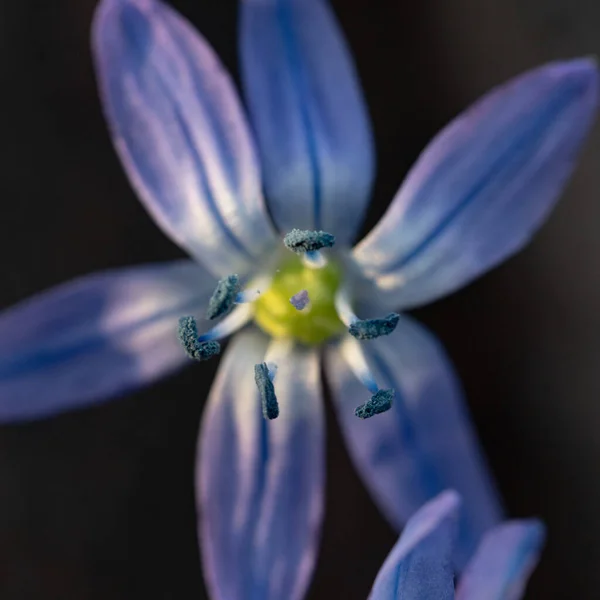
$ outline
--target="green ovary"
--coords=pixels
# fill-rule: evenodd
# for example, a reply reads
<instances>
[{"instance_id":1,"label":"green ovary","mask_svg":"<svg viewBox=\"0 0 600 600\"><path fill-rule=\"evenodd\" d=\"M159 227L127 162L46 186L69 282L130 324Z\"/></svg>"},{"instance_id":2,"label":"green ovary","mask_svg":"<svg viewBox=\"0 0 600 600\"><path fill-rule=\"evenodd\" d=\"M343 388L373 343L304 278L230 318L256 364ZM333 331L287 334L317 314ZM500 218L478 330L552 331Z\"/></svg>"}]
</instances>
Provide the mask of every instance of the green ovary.
<instances>
[{"instance_id":1,"label":"green ovary","mask_svg":"<svg viewBox=\"0 0 600 600\"><path fill-rule=\"evenodd\" d=\"M340 268L330 262L324 268L316 269L305 266L300 258L295 257L285 261L274 275L270 288L259 297L254 304L255 312L254 317L258 326L271 336L277 338L291 337L307 345L316 345L345 330L345 326L340 320L334 305L334 298L341 282ZM299 311L290 302L290 298L302 290L307 290L310 302L303 310Z\"/></svg>"}]
</instances>

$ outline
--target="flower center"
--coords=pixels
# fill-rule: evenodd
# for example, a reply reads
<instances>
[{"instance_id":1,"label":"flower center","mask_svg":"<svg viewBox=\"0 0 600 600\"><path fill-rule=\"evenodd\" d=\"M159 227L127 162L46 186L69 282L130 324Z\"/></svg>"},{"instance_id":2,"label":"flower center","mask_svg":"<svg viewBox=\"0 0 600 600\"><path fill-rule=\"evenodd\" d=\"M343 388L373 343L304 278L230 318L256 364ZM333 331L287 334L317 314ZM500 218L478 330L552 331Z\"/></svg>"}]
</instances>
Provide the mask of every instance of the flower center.
<instances>
[{"instance_id":1,"label":"flower center","mask_svg":"<svg viewBox=\"0 0 600 600\"><path fill-rule=\"evenodd\" d=\"M354 312L348 290L343 288L341 267L336 262L328 260L320 250L334 246L335 237L327 232L292 229L283 239L284 245L297 256L283 261L271 280L266 291L255 289L242 290L238 274L232 274L219 280L209 302L206 317L210 320L222 318L213 328L199 335L195 316L184 316L179 319L178 337L189 357L202 362L220 353L219 340L231 334L253 318L258 326L273 338L298 341L307 345L318 345L347 329L348 334L339 348L356 376L373 396L355 409L355 416L366 419L390 409L394 395L394 389L379 389L358 342L392 334L400 319L399 314L391 313L381 318L363 320L358 318ZM279 414L279 406L274 385L277 369L277 361L269 360L273 347L282 343L275 340L267 351L263 362L255 365L255 382L261 398L263 414L266 419L275 419Z\"/></svg>"},{"instance_id":2,"label":"flower center","mask_svg":"<svg viewBox=\"0 0 600 600\"><path fill-rule=\"evenodd\" d=\"M342 279L340 267L331 260L323 268L311 268L299 256L293 256L284 261L274 275L269 289L262 293L254 303L254 319L257 325L273 338L292 338L308 345L317 345L343 332L346 328L338 315L335 305L335 297ZM308 303L300 310L289 300L305 289L308 296Z\"/></svg>"}]
</instances>

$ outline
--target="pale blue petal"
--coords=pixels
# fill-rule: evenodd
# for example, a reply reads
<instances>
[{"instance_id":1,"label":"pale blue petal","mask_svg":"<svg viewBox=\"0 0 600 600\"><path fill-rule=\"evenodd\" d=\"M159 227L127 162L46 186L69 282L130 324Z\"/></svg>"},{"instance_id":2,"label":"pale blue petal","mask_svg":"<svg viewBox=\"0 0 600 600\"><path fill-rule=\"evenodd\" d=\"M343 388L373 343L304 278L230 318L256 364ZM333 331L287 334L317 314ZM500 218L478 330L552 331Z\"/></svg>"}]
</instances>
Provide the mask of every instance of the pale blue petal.
<instances>
[{"instance_id":1,"label":"pale blue petal","mask_svg":"<svg viewBox=\"0 0 600 600\"><path fill-rule=\"evenodd\" d=\"M0 314L0 423L40 418L72 409L83 408L143 386L179 368L189 360L178 343L176 335L178 316L203 312L214 285L214 279L196 264L188 260L118 269L86 276L41 293Z\"/></svg>"},{"instance_id":2,"label":"pale blue petal","mask_svg":"<svg viewBox=\"0 0 600 600\"><path fill-rule=\"evenodd\" d=\"M460 581L457 591L457 600L518 600L523 597L527 581L538 561L545 537L545 529L542 523L536 520L507 522L495 528L486 535Z\"/></svg>"},{"instance_id":3,"label":"pale blue petal","mask_svg":"<svg viewBox=\"0 0 600 600\"><path fill-rule=\"evenodd\" d=\"M254 365L263 362L266 348L266 338L255 330L236 335L223 359L204 414L199 440L199 455L196 488L200 518L199 537L206 579L212 600L299 600L304 597L315 564L323 507L324 481L324 413L320 386L318 356L314 350L295 350L273 357L278 368L274 383L280 409L279 417L269 422L263 418L260 399L254 380Z\"/></svg>"},{"instance_id":4,"label":"pale blue petal","mask_svg":"<svg viewBox=\"0 0 600 600\"><path fill-rule=\"evenodd\" d=\"M293 228L327 231L335 235L338 243L349 244L360 225L368 200L374 174L374 151L369 121L356 72L343 35L327 0L242 0L241 5L241 56L243 81L262 159L265 188L271 212L278 227L285 233Z\"/></svg>"},{"instance_id":5,"label":"pale blue petal","mask_svg":"<svg viewBox=\"0 0 600 600\"><path fill-rule=\"evenodd\" d=\"M257 259L274 241L274 234L268 220L262 196L258 164L244 115L230 77L208 44L180 15L158 0L102 0L96 12L93 27L93 47L101 96L114 143L127 173L140 198L159 226L172 238L216 275L249 272Z\"/></svg>"},{"instance_id":6,"label":"pale blue petal","mask_svg":"<svg viewBox=\"0 0 600 600\"><path fill-rule=\"evenodd\" d=\"M461 565L472 554L482 534L499 521L501 514L498 499L465 407L462 392L452 367L440 343L421 326L407 317L401 317L394 334L361 344L365 355L380 388L394 388L395 396L391 410L363 421L354 415L354 409L371 395L355 377L337 348L329 349L326 356L326 373L332 387L334 401L344 436L354 463L381 510L398 530L421 505L447 488L455 489L462 496L464 505L458 549Z\"/></svg>"},{"instance_id":7,"label":"pale blue petal","mask_svg":"<svg viewBox=\"0 0 600 600\"><path fill-rule=\"evenodd\" d=\"M544 221L559 196L574 168L580 149L593 121L598 101L598 71L593 59L582 59L550 64L529 72L492 91L446 127L430 144L417 161L380 223L355 249L355 258L379 288L381 300L388 306L406 308L430 302L463 286L523 247Z\"/></svg>"},{"instance_id":8,"label":"pale blue petal","mask_svg":"<svg viewBox=\"0 0 600 600\"><path fill-rule=\"evenodd\" d=\"M454 596L454 570L452 566L452 552L456 536L459 502L459 497L455 492L449 491L441 494L421 508L408 522L400 538L388 556L377 576L368 600L452 600Z\"/></svg>"}]
</instances>

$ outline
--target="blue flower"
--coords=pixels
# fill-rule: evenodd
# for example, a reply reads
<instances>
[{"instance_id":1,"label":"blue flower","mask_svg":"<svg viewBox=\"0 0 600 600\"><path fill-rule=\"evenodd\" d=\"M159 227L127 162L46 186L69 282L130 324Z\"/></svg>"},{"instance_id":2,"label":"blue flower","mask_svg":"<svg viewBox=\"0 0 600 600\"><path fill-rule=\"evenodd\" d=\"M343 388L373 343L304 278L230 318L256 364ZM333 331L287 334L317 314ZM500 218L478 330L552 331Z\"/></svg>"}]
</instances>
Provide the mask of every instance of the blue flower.
<instances>
[{"instance_id":1,"label":"blue flower","mask_svg":"<svg viewBox=\"0 0 600 600\"><path fill-rule=\"evenodd\" d=\"M103 105L117 151L140 199L161 228L195 259L120 269L85 277L30 299L0 315L0 422L23 421L87 406L146 385L190 362L188 355L201 360L220 352L219 340L252 322L227 348L202 419L196 485L204 563L215 598L300 599L304 594L316 556L323 507L325 422L320 379L320 352L340 423L354 463L383 513L397 529L427 500L450 487L463 497L459 549L464 563L484 532L499 522L502 513L464 406L460 386L443 349L434 337L412 319L389 311L414 307L439 298L463 286L521 248L542 223L569 177L597 107L598 71L589 59L553 63L525 74L492 91L440 132L418 159L378 227L352 248L368 202L375 170L374 151L367 112L345 42L326 0L241 0L240 33L242 78L253 129L253 136L229 76L206 41L179 14L157 0L101 0L94 21L93 46Z\"/></svg>"},{"instance_id":2,"label":"blue flower","mask_svg":"<svg viewBox=\"0 0 600 600\"><path fill-rule=\"evenodd\" d=\"M452 551L456 538L457 513L460 500L455 492L448 491L441 494L423 507L410 519L400 538L388 556L376 578L369 600L481 600L519 600L523 596L528 577L537 563L545 535L545 529L542 523L536 520L509 521L496 526L486 534L459 580L455 591L454 570L452 563Z\"/></svg>"}]
</instances>

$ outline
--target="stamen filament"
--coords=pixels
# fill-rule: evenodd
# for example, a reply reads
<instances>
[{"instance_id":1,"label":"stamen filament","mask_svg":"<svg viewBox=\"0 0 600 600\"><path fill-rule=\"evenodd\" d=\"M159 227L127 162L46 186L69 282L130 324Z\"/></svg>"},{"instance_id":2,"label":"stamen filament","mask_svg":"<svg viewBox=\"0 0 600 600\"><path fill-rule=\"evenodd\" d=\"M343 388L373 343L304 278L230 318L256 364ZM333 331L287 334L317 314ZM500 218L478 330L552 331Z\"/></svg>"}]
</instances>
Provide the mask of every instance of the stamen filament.
<instances>
[{"instance_id":1,"label":"stamen filament","mask_svg":"<svg viewBox=\"0 0 600 600\"><path fill-rule=\"evenodd\" d=\"M284 339L272 339L265 354L264 361L268 366L276 372L278 367L277 366L281 361L280 359L289 355L295 343L290 339L282 338Z\"/></svg>"},{"instance_id":2,"label":"stamen filament","mask_svg":"<svg viewBox=\"0 0 600 600\"><path fill-rule=\"evenodd\" d=\"M252 289L246 290L237 293L235 300L235 304L240 304L251 303L258 299L261 293L259 290Z\"/></svg>"},{"instance_id":3,"label":"stamen filament","mask_svg":"<svg viewBox=\"0 0 600 600\"><path fill-rule=\"evenodd\" d=\"M227 337L245 325L252 318L252 306L249 304L244 304L237 307L233 310L213 328L199 336L198 340L201 342L216 340Z\"/></svg>"},{"instance_id":4,"label":"stamen filament","mask_svg":"<svg viewBox=\"0 0 600 600\"><path fill-rule=\"evenodd\" d=\"M302 256L302 260L305 265L306 266L313 269L320 269L325 267L328 263L327 259L322 252L317 250L313 251L307 252Z\"/></svg>"},{"instance_id":5,"label":"stamen filament","mask_svg":"<svg viewBox=\"0 0 600 600\"><path fill-rule=\"evenodd\" d=\"M275 363L271 362L266 362L265 364L267 365L269 378L273 382L277 373L278 367Z\"/></svg>"},{"instance_id":6,"label":"stamen filament","mask_svg":"<svg viewBox=\"0 0 600 600\"><path fill-rule=\"evenodd\" d=\"M340 345L340 350L341 354L354 374L367 389L371 394L375 394L380 390L369 367L363 351L358 342L354 339L346 336Z\"/></svg>"},{"instance_id":7,"label":"stamen filament","mask_svg":"<svg viewBox=\"0 0 600 600\"><path fill-rule=\"evenodd\" d=\"M350 301L347 289L343 287L336 295L334 299L334 304L338 315L341 321L349 328L352 324L358 320L358 318L353 311Z\"/></svg>"},{"instance_id":8,"label":"stamen filament","mask_svg":"<svg viewBox=\"0 0 600 600\"><path fill-rule=\"evenodd\" d=\"M272 278L263 276L253 280L248 289L240 290L241 285L237 274L232 274L220 280L219 281L209 301L209 305L207 311L207 319L212 320L224 316L230 313L236 304L252 303L258 299L261 293L261 289L267 289Z\"/></svg>"}]
</instances>

